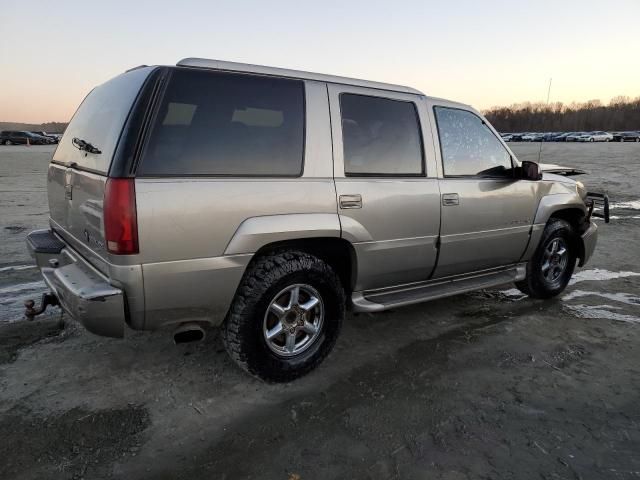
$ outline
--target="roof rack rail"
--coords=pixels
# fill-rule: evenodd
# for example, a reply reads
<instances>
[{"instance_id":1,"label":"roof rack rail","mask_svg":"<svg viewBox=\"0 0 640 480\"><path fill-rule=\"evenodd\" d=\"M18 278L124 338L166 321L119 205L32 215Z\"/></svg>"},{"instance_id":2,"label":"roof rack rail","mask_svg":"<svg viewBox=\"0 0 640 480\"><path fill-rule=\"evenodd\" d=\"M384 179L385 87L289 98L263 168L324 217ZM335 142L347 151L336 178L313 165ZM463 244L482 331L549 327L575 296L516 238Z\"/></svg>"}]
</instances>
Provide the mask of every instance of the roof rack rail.
<instances>
[{"instance_id":1,"label":"roof rack rail","mask_svg":"<svg viewBox=\"0 0 640 480\"><path fill-rule=\"evenodd\" d=\"M125 74L126 73L142 68L148 67L148 65L146 65L142 64L144 65L139 65L135 67L125 70Z\"/></svg>"},{"instance_id":2,"label":"roof rack rail","mask_svg":"<svg viewBox=\"0 0 640 480\"><path fill-rule=\"evenodd\" d=\"M351 78L289 69L224 61L200 58L186 58L179 61L175 66L186 67L201 68L234 72L251 73L309 80L315 80L330 83L351 85L423 96L426 96L417 89L405 86Z\"/></svg>"}]
</instances>

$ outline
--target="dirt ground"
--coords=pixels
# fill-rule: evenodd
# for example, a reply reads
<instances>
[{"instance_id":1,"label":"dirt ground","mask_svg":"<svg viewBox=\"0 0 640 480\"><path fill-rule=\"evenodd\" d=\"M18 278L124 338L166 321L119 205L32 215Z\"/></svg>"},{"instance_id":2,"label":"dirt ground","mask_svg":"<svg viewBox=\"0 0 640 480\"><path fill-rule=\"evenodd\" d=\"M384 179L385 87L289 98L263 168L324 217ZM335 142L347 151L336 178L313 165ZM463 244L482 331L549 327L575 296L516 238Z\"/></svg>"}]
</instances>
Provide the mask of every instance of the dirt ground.
<instances>
[{"instance_id":1,"label":"dirt ground","mask_svg":"<svg viewBox=\"0 0 640 480\"><path fill-rule=\"evenodd\" d=\"M44 289L23 245L28 230L46 225L46 164L52 152L49 147L0 147L0 446L0 479L124 478L129 479L408 479L615 479L640 477L640 186L640 146L633 144L544 144L542 161L582 167L591 172L580 179L594 190L608 191L614 202L612 224L601 225L598 249L589 265L577 273L564 295L549 302L524 299L511 285L373 315L349 315L334 351L316 372L288 385L267 385L244 374L228 359L215 329L202 344L174 346L168 332L129 333L123 341L96 337L70 322L60 331L56 312L32 323L20 319L21 303ZM538 145L515 143L512 147L520 159L537 159Z\"/></svg>"}]
</instances>

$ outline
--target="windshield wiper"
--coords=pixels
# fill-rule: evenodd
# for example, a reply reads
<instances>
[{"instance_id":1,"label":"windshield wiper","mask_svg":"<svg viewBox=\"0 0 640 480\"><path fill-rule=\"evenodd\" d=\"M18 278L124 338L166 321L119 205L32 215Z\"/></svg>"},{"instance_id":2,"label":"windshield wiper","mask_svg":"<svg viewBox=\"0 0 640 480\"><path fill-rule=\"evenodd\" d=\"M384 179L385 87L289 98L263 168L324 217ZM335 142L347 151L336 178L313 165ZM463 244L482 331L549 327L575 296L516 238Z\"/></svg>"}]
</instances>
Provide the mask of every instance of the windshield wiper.
<instances>
[{"instance_id":1,"label":"windshield wiper","mask_svg":"<svg viewBox=\"0 0 640 480\"><path fill-rule=\"evenodd\" d=\"M74 137L72 140L72 144L79 150L94 154L101 154L102 152L96 147L90 143L80 138Z\"/></svg>"}]
</instances>

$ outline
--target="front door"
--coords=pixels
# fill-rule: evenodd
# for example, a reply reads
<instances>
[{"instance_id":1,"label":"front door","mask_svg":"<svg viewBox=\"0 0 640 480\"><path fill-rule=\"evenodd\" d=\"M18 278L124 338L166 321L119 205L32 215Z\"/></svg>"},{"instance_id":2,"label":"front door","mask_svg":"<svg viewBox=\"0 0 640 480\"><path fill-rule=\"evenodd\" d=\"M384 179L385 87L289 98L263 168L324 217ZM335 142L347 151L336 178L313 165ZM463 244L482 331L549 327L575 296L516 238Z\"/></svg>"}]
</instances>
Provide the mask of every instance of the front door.
<instances>
[{"instance_id":1,"label":"front door","mask_svg":"<svg viewBox=\"0 0 640 480\"><path fill-rule=\"evenodd\" d=\"M536 207L536 182L519 180L514 177L513 160L509 152L486 122L474 112L460 108L435 105L433 109L439 140L442 165L440 185L441 189L442 217L440 254L434 277L444 277L513 264L520 259L527 245Z\"/></svg>"}]
</instances>

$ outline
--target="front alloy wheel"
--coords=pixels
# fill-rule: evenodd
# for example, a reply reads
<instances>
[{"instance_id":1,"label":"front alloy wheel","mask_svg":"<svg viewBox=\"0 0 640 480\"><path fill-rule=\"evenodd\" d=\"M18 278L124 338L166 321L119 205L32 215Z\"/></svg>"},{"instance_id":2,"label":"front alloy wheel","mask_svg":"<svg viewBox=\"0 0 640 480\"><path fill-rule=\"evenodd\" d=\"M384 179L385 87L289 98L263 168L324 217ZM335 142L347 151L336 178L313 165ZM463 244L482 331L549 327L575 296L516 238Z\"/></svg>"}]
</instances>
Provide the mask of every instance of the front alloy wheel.
<instances>
[{"instance_id":1,"label":"front alloy wheel","mask_svg":"<svg viewBox=\"0 0 640 480\"><path fill-rule=\"evenodd\" d=\"M546 225L537 249L527 264L526 276L523 280L516 282L516 287L532 298L551 298L560 294L566 288L573 273L577 258L577 247L578 237L571 224L562 219L552 218Z\"/></svg>"},{"instance_id":2,"label":"front alloy wheel","mask_svg":"<svg viewBox=\"0 0 640 480\"><path fill-rule=\"evenodd\" d=\"M566 270L569 262L569 255L567 246L564 239L560 237L556 237L550 242L545 249L543 254L544 262L541 268L542 274L545 280L550 286L554 285Z\"/></svg>"}]
</instances>

